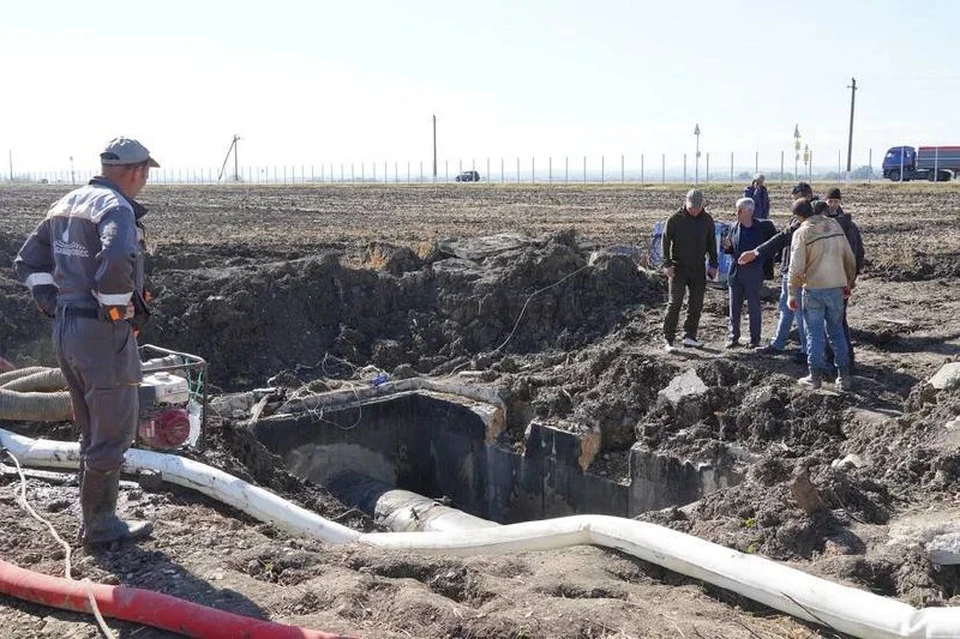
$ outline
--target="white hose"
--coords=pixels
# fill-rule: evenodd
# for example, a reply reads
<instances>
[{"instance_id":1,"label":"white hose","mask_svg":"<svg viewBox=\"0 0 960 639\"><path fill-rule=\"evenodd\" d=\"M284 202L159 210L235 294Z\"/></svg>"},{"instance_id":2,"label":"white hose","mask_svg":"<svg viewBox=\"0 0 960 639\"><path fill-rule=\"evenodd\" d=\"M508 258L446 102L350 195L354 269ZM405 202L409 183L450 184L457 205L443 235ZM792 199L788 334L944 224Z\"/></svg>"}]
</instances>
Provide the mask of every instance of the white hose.
<instances>
[{"instance_id":1,"label":"white hose","mask_svg":"<svg viewBox=\"0 0 960 639\"><path fill-rule=\"evenodd\" d=\"M584 544L613 548L668 569L732 591L786 613L860 638L950 639L960 637L960 607L916 609L904 603L850 587L842 586L754 555L749 555L653 524L609 516L585 515L472 530L408 533L375 533L361 534L290 503L273 494L206 465L172 455L132 449L126 455L125 469L160 471L164 480L201 491L258 519L270 522L290 533L309 535L334 543L357 541L382 548L468 555L543 551ZM78 444L29 439L0 429L0 443L28 465L75 468L78 463Z\"/></svg>"}]
</instances>

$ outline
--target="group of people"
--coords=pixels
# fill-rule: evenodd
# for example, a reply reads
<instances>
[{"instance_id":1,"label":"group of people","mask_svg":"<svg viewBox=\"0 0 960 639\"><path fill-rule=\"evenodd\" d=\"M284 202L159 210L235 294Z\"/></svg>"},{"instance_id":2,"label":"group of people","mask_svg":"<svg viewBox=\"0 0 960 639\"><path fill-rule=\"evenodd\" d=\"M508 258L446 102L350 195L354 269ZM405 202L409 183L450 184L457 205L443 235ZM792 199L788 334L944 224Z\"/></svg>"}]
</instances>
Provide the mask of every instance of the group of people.
<instances>
[{"instance_id":1,"label":"group of people","mask_svg":"<svg viewBox=\"0 0 960 639\"><path fill-rule=\"evenodd\" d=\"M810 369L798 382L817 389L835 369L837 390L851 389L854 358L847 317L847 303L864 263L864 250L859 228L842 209L840 189L829 188L823 201L815 196L809 183L800 182L792 188L791 221L779 232L769 219L770 201L763 174L757 174L735 205L737 219L723 234L718 248L714 220L704 209L704 194L696 188L687 192L684 206L667 219L662 236L662 252L668 284L669 299L663 325L666 351L675 350L680 311L685 297L689 298L681 346L702 348L698 333L707 280L717 278L719 249L733 257L728 275L729 315L726 349L740 348L742 304L747 303L750 348L763 353L784 353L791 328L796 324L800 346L795 359ZM773 341L761 345L761 294L764 280L774 280L774 263L780 261L780 290L779 317Z\"/></svg>"}]
</instances>

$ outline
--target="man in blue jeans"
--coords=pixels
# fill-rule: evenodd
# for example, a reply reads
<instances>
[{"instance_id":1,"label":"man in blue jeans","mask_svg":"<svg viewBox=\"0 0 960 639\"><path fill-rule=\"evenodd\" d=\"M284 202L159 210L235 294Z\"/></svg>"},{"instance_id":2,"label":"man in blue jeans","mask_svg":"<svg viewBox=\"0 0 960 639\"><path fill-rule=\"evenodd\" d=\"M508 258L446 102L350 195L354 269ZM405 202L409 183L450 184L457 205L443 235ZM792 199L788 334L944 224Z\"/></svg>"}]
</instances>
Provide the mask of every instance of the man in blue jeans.
<instances>
[{"instance_id":1,"label":"man in blue jeans","mask_svg":"<svg viewBox=\"0 0 960 639\"><path fill-rule=\"evenodd\" d=\"M781 269L781 293L779 301L779 317L775 337L770 344L757 350L762 353L784 353L792 325L796 323L800 348L795 357L797 363L807 365L806 334L803 315L790 309L788 305L789 292L788 287L791 254L790 249L793 233L799 227L800 221L794 218L784 229L752 251L745 251L738 259L738 264L748 264L759 258L768 260L780 255ZM809 202L813 199L813 190L807 182L799 182L791 191L793 197ZM802 305L802 300L798 299L798 304Z\"/></svg>"},{"instance_id":2,"label":"man in blue jeans","mask_svg":"<svg viewBox=\"0 0 960 639\"><path fill-rule=\"evenodd\" d=\"M825 354L825 335L834 351L837 371L836 386L841 392L852 388L847 345L843 327L844 300L849 296L856 279L856 261L842 228L836 221L815 212L811 203L801 198L793 203L792 212L802 222L793 235L791 242L788 307L796 312L801 308L799 301L802 294L802 313L807 328L807 348L809 375L800 379L798 383L815 389L820 388L827 365Z\"/></svg>"},{"instance_id":3,"label":"man in blue jeans","mask_svg":"<svg viewBox=\"0 0 960 639\"><path fill-rule=\"evenodd\" d=\"M729 328L726 348L730 349L738 347L741 334L740 324L743 302L747 301L749 324L750 348L759 348L761 335L761 305L760 294L767 267L765 261L741 265L736 261L743 252L751 251L777 234L772 221L754 218L756 207L753 199L745 197L736 201L737 219L730 232L722 238L722 248L725 253L732 255L734 259L728 275L729 299ZM769 266L772 277L772 262Z\"/></svg>"}]
</instances>

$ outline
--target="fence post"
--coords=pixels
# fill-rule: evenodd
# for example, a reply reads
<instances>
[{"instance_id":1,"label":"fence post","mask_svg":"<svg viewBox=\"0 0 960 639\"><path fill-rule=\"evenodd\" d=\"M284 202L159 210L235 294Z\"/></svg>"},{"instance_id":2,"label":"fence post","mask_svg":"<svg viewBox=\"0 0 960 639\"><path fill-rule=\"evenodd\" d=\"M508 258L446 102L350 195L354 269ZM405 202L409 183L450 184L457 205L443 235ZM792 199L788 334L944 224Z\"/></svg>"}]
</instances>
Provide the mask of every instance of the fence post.
<instances>
[{"instance_id":1,"label":"fence post","mask_svg":"<svg viewBox=\"0 0 960 639\"><path fill-rule=\"evenodd\" d=\"M641 160L640 181L640 185L643 186L644 184L644 154L641 154Z\"/></svg>"},{"instance_id":2,"label":"fence post","mask_svg":"<svg viewBox=\"0 0 960 639\"><path fill-rule=\"evenodd\" d=\"M760 172L759 171L759 152L755 150L755 174Z\"/></svg>"},{"instance_id":3,"label":"fence post","mask_svg":"<svg viewBox=\"0 0 960 639\"><path fill-rule=\"evenodd\" d=\"M569 183L569 160L568 156L565 156L564 160L565 160L564 164L565 168L564 173L564 183L567 184Z\"/></svg>"},{"instance_id":4,"label":"fence post","mask_svg":"<svg viewBox=\"0 0 960 639\"><path fill-rule=\"evenodd\" d=\"M548 156L548 183L552 185L552 156Z\"/></svg>"},{"instance_id":5,"label":"fence post","mask_svg":"<svg viewBox=\"0 0 960 639\"><path fill-rule=\"evenodd\" d=\"M517 157L516 162L516 171L517 183L519 184L521 180L520 179L521 174L520 163L521 161L519 157Z\"/></svg>"},{"instance_id":6,"label":"fence post","mask_svg":"<svg viewBox=\"0 0 960 639\"><path fill-rule=\"evenodd\" d=\"M869 169L868 178L868 184L872 183L872 149L873 148L869 149L868 160Z\"/></svg>"},{"instance_id":7,"label":"fence post","mask_svg":"<svg viewBox=\"0 0 960 639\"><path fill-rule=\"evenodd\" d=\"M621 183L625 183L625 157L622 153L621 156Z\"/></svg>"},{"instance_id":8,"label":"fence post","mask_svg":"<svg viewBox=\"0 0 960 639\"><path fill-rule=\"evenodd\" d=\"M662 184L665 184L665 154L661 154L661 180Z\"/></svg>"},{"instance_id":9,"label":"fence post","mask_svg":"<svg viewBox=\"0 0 960 639\"><path fill-rule=\"evenodd\" d=\"M420 177L419 182L423 184L424 179L423 168L423 162L422 159L419 163L420 171Z\"/></svg>"},{"instance_id":10,"label":"fence post","mask_svg":"<svg viewBox=\"0 0 960 639\"><path fill-rule=\"evenodd\" d=\"M585 184L587 181L587 157L583 155L583 183Z\"/></svg>"},{"instance_id":11,"label":"fence post","mask_svg":"<svg viewBox=\"0 0 960 639\"><path fill-rule=\"evenodd\" d=\"M686 185L687 181L687 155L685 152L683 155L683 184Z\"/></svg>"},{"instance_id":12,"label":"fence post","mask_svg":"<svg viewBox=\"0 0 960 639\"><path fill-rule=\"evenodd\" d=\"M710 180L710 154L711 153L707 152L705 158L706 156L706 164L705 183L709 184Z\"/></svg>"},{"instance_id":13,"label":"fence post","mask_svg":"<svg viewBox=\"0 0 960 639\"><path fill-rule=\"evenodd\" d=\"M781 150L780 177L780 184L783 185L784 181L784 167L785 155L783 150Z\"/></svg>"},{"instance_id":14,"label":"fence post","mask_svg":"<svg viewBox=\"0 0 960 639\"><path fill-rule=\"evenodd\" d=\"M601 157L601 184L605 184L605 157L603 154Z\"/></svg>"},{"instance_id":15,"label":"fence post","mask_svg":"<svg viewBox=\"0 0 960 639\"><path fill-rule=\"evenodd\" d=\"M531 160L531 165L532 169L531 176L531 182L532 184L536 184L535 170L535 155Z\"/></svg>"},{"instance_id":16,"label":"fence post","mask_svg":"<svg viewBox=\"0 0 960 639\"><path fill-rule=\"evenodd\" d=\"M501 184L505 183L505 166L504 159L505 158L501 157L501 172L500 170L501 178Z\"/></svg>"},{"instance_id":17,"label":"fence post","mask_svg":"<svg viewBox=\"0 0 960 639\"><path fill-rule=\"evenodd\" d=\"M490 161L489 157L487 158L486 159L486 180L489 181L490 179Z\"/></svg>"}]
</instances>

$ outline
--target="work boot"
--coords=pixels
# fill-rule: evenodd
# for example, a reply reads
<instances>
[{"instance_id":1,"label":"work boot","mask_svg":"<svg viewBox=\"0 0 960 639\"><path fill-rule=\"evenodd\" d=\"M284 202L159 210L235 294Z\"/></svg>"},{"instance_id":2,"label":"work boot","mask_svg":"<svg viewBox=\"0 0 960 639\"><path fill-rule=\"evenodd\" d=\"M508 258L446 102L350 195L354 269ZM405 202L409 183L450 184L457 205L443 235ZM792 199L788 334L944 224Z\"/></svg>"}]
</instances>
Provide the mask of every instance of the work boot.
<instances>
[{"instance_id":1,"label":"work boot","mask_svg":"<svg viewBox=\"0 0 960 639\"><path fill-rule=\"evenodd\" d=\"M811 370L809 375L798 380L799 384L815 390L820 388L822 384L822 379L820 373L815 371Z\"/></svg>"},{"instance_id":2,"label":"work boot","mask_svg":"<svg viewBox=\"0 0 960 639\"><path fill-rule=\"evenodd\" d=\"M121 520L115 513L118 499L120 470L104 472L87 467L84 471L81 489L81 506L83 517L83 540L86 545L94 546L126 541L138 541L152 534L153 526L150 522Z\"/></svg>"},{"instance_id":3,"label":"work boot","mask_svg":"<svg viewBox=\"0 0 960 639\"><path fill-rule=\"evenodd\" d=\"M853 387L853 381L851 371L849 368L840 368L838 371L838 375L835 383L837 392L851 391Z\"/></svg>"}]
</instances>

